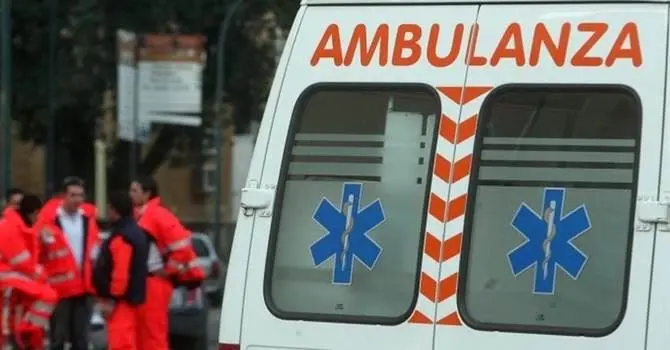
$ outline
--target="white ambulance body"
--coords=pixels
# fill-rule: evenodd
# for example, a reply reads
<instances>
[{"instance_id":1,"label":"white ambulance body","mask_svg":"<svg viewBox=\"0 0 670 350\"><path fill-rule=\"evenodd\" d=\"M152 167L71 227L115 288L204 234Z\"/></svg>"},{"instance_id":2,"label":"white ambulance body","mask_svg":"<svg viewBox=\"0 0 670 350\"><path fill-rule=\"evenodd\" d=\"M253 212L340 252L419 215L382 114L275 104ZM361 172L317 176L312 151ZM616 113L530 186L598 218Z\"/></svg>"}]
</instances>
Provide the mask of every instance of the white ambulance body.
<instances>
[{"instance_id":1,"label":"white ambulance body","mask_svg":"<svg viewBox=\"0 0 670 350\"><path fill-rule=\"evenodd\" d=\"M670 233L668 206L670 191L670 122L667 118L669 3L658 1L601 2L485 1L303 0L289 36L272 87L242 200L228 271L219 337L221 349L418 350L444 349L585 350L665 350L670 342Z\"/></svg>"}]
</instances>

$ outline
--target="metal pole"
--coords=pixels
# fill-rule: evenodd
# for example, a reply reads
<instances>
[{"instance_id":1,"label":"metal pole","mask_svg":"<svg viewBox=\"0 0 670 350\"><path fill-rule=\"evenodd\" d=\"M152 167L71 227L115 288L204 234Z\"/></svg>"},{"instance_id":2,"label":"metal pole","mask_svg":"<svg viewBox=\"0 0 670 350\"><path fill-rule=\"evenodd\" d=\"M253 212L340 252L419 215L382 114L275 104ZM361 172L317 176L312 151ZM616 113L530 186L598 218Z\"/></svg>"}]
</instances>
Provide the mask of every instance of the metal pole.
<instances>
[{"instance_id":1,"label":"metal pole","mask_svg":"<svg viewBox=\"0 0 670 350\"><path fill-rule=\"evenodd\" d=\"M5 144L4 167L4 191L11 188L12 142L12 127L11 104L12 95L11 76L11 58L12 54L11 37L11 0L2 0L2 32L1 36L2 42L2 50L1 73L0 83L2 88L0 100L1 107L0 111L4 126L4 140Z\"/></svg>"},{"instance_id":2,"label":"metal pole","mask_svg":"<svg viewBox=\"0 0 670 350\"><path fill-rule=\"evenodd\" d=\"M55 169L56 131L56 124L55 120L56 116L56 98L55 94L56 78L56 58L57 36L58 29L57 18L58 0L50 0L50 18L49 41L48 66L48 112L47 133L45 179L45 187L47 199L54 194Z\"/></svg>"},{"instance_id":3,"label":"metal pole","mask_svg":"<svg viewBox=\"0 0 670 350\"><path fill-rule=\"evenodd\" d=\"M223 100L225 89L225 57L226 51L225 49L226 39L230 25L234 16L245 0L236 0L226 11L223 22L221 22L217 46L216 86L215 89L215 103L214 107L215 115L214 131L215 153L216 160L215 163L215 178L217 182L215 189L213 209L214 215L214 223L215 243L218 249L220 245L221 219L221 192L222 162L221 158L222 146L222 132L224 112L223 107Z\"/></svg>"},{"instance_id":4,"label":"metal pole","mask_svg":"<svg viewBox=\"0 0 670 350\"><path fill-rule=\"evenodd\" d=\"M130 149L130 162L129 166L130 174L130 180L133 181L137 176L137 167L139 160L138 153L139 155L139 149L138 144L140 141L139 118L139 83L140 81L139 76L140 72L139 67L139 50L142 40L142 36L136 33L136 38L134 52L134 60L135 70L133 78L134 78L133 97L133 136Z\"/></svg>"}]
</instances>

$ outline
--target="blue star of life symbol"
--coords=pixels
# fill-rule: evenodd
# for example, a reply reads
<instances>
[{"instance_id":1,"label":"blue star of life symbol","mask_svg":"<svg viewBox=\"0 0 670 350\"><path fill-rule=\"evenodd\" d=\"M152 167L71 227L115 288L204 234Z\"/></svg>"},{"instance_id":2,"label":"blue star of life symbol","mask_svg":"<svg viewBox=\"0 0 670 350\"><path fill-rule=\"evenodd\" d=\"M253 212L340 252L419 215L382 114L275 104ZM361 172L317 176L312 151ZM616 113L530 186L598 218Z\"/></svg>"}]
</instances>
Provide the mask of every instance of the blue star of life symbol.
<instances>
[{"instance_id":1,"label":"blue star of life symbol","mask_svg":"<svg viewBox=\"0 0 670 350\"><path fill-rule=\"evenodd\" d=\"M332 257L334 258L334 265L332 279L333 284L351 285L352 280L354 259L359 261L370 270L374 268L382 252L382 248L367 234L386 220L381 201L378 199L360 209L360 202L363 184L357 183L344 183L342 192L341 207L337 207L326 198L322 198L313 215L313 220L328 232L311 245L310 250L315 266L319 266Z\"/></svg>"},{"instance_id":2,"label":"blue star of life symbol","mask_svg":"<svg viewBox=\"0 0 670 350\"><path fill-rule=\"evenodd\" d=\"M573 244L573 240L592 228L587 209L583 204L563 216L565 195L566 191L564 188L545 188L541 213L537 213L526 204L522 203L513 219L511 224L513 228L525 237L525 241L508 253L507 257L515 277L535 266L535 272L533 290L534 294L554 294L557 274L556 268L559 267L574 280L578 279L589 258Z\"/></svg>"}]
</instances>

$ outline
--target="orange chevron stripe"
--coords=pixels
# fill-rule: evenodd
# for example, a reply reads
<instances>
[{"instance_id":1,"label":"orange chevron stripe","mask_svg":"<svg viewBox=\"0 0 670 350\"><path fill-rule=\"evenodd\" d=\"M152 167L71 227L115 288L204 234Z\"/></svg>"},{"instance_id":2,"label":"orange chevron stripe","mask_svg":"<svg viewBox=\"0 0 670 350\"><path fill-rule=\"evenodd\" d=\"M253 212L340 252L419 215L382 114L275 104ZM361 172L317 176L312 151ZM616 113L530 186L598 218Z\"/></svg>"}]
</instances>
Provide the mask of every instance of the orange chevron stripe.
<instances>
[{"instance_id":1,"label":"orange chevron stripe","mask_svg":"<svg viewBox=\"0 0 670 350\"><path fill-rule=\"evenodd\" d=\"M461 322L457 312L454 312L450 314L439 320L437 323L441 325L447 325L460 326Z\"/></svg>"},{"instance_id":2,"label":"orange chevron stripe","mask_svg":"<svg viewBox=\"0 0 670 350\"><path fill-rule=\"evenodd\" d=\"M462 235L463 234L459 233L442 243L442 250L441 261L446 261L456 256L460 253L461 249L462 241Z\"/></svg>"},{"instance_id":3,"label":"orange chevron stripe","mask_svg":"<svg viewBox=\"0 0 670 350\"><path fill-rule=\"evenodd\" d=\"M460 253L462 240L462 234L460 233L443 242L432 234L430 233L426 233L426 239L424 249L424 253L437 262L444 262L456 256Z\"/></svg>"},{"instance_id":4,"label":"orange chevron stripe","mask_svg":"<svg viewBox=\"0 0 670 350\"><path fill-rule=\"evenodd\" d=\"M446 139L454 145L456 137L457 123L452 120L446 115L442 115L440 122L439 133L440 131L440 136Z\"/></svg>"},{"instance_id":5,"label":"orange chevron stripe","mask_svg":"<svg viewBox=\"0 0 670 350\"><path fill-rule=\"evenodd\" d=\"M414 312L408 321L409 323L426 324L430 324L434 322L429 318L419 311L415 310Z\"/></svg>"},{"instance_id":6,"label":"orange chevron stripe","mask_svg":"<svg viewBox=\"0 0 670 350\"><path fill-rule=\"evenodd\" d=\"M455 139L456 144L460 143L466 140L475 135L477 126L478 115L476 114L471 116L467 119L461 122L460 122Z\"/></svg>"},{"instance_id":7,"label":"orange chevron stripe","mask_svg":"<svg viewBox=\"0 0 670 350\"><path fill-rule=\"evenodd\" d=\"M429 299L430 301L435 302L436 300L437 282L426 273L422 273L420 279L420 293Z\"/></svg>"},{"instance_id":8,"label":"orange chevron stripe","mask_svg":"<svg viewBox=\"0 0 670 350\"><path fill-rule=\"evenodd\" d=\"M458 273L455 273L444 279L439 282L439 286L437 299L441 302L452 296L456 294L458 278Z\"/></svg>"},{"instance_id":9,"label":"orange chevron stripe","mask_svg":"<svg viewBox=\"0 0 670 350\"><path fill-rule=\"evenodd\" d=\"M442 249L442 244L441 240L437 238L431 233L426 233L425 244L424 249L424 253L433 259L435 261L439 263Z\"/></svg>"},{"instance_id":10,"label":"orange chevron stripe","mask_svg":"<svg viewBox=\"0 0 670 350\"><path fill-rule=\"evenodd\" d=\"M486 93L492 89L492 87L484 86L472 86L468 87L454 86L445 86L443 87L436 87L440 92L455 103L460 105L464 105L470 102L480 96Z\"/></svg>"},{"instance_id":11,"label":"orange chevron stripe","mask_svg":"<svg viewBox=\"0 0 670 350\"><path fill-rule=\"evenodd\" d=\"M466 207L467 200L467 196L468 195L464 194L449 202L448 206L448 210L446 215L447 217L447 221L450 221L464 215Z\"/></svg>"},{"instance_id":12,"label":"orange chevron stripe","mask_svg":"<svg viewBox=\"0 0 670 350\"><path fill-rule=\"evenodd\" d=\"M453 167L453 176L450 182L453 183L458 181L464 178L470 174L472 161L472 155L470 154L456 161Z\"/></svg>"},{"instance_id":13,"label":"orange chevron stripe","mask_svg":"<svg viewBox=\"0 0 670 350\"><path fill-rule=\"evenodd\" d=\"M456 293L457 283L457 273L454 274L438 282L427 274L422 272L420 279L420 293L433 302L441 302L452 296Z\"/></svg>"},{"instance_id":14,"label":"orange chevron stripe","mask_svg":"<svg viewBox=\"0 0 670 350\"><path fill-rule=\"evenodd\" d=\"M434 217L443 223L445 219L445 210L447 205L445 201L438 196L431 192L429 203L429 213Z\"/></svg>"},{"instance_id":15,"label":"orange chevron stripe","mask_svg":"<svg viewBox=\"0 0 670 350\"><path fill-rule=\"evenodd\" d=\"M435 159L434 170L434 174L444 181L449 183L449 177L451 166L450 162L443 157L439 154L436 154Z\"/></svg>"},{"instance_id":16,"label":"orange chevron stripe","mask_svg":"<svg viewBox=\"0 0 670 350\"><path fill-rule=\"evenodd\" d=\"M472 161L472 156L468 155L460 159L453 164L440 155L438 153L435 158L434 174L447 183L453 183L462 179L470 174ZM454 178L451 178L452 174Z\"/></svg>"},{"instance_id":17,"label":"orange chevron stripe","mask_svg":"<svg viewBox=\"0 0 670 350\"><path fill-rule=\"evenodd\" d=\"M478 116L477 114L469 117L465 120L459 123L454 122L452 119L445 115L442 116L440 123L440 136L446 139L453 144L458 144L474 136L476 131Z\"/></svg>"}]
</instances>

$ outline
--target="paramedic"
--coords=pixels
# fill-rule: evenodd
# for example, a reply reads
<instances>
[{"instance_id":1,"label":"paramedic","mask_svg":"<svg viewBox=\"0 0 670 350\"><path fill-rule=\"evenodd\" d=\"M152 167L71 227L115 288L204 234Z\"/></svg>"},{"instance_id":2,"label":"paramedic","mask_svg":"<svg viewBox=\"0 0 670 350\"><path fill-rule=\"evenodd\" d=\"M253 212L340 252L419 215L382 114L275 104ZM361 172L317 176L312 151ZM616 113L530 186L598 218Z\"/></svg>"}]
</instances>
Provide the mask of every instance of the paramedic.
<instances>
[{"instance_id":1,"label":"paramedic","mask_svg":"<svg viewBox=\"0 0 670 350\"><path fill-rule=\"evenodd\" d=\"M168 310L173 288L173 284L186 286L190 288L199 286L204 278L204 270L196 264L197 257L191 245L191 233L183 227L175 215L161 205L156 182L150 176L135 181L131 183L130 194L137 208L136 212L139 226L149 234L149 238L152 242L149 255L149 276L147 282L147 294L151 296L140 309L140 348L147 350L168 350ZM158 262L155 261L158 254Z\"/></svg>"},{"instance_id":2,"label":"paramedic","mask_svg":"<svg viewBox=\"0 0 670 350\"><path fill-rule=\"evenodd\" d=\"M108 207L109 219L112 224L110 237L102 245L94 269L93 280L98 296L103 299L99 304L107 322L108 350L133 350L138 349L137 341L138 337L137 319L138 307L145 302L146 293L147 263L149 248L149 240L147 234L140 229L133 217L133 203L126 192L110 194Z\"/></svg>"},{"instance_id":3,"label":"paramedic","mask_svg":"<svg viewBox=\"0 0 670 350\"><path fill-rule=\"evenodd\" d=\"M64 196L55 210L41 211L42 216L37 223L42 244L40 257L45 269L49 283L58 292L59 301L51 320L51 349L63 349L66 342L70 342L72 350L81 350L88 349L89 337L89 322L92 315L93 300L91 296L93 292L91 273L92 265L99 242L98 229L95 217L81 208L84 197L84 181L75 177L68 177L63 185Z\"/></svg>"},{"instance_id":4,"label":"paramedic","mask_svg":"<svg viewBox=\"0 0 670 350\"><path fill-rule=\"evenodd\" d=\"M32 256L24 243L25 231L32 230L31 226L34 222L41 203L40 199L34 195L25 195L20 202L18 208L7 212L7 216L0 223L0 238L2 242L0 246L0 290L4 292L10 291L11 299L14 303L10 306L11 310L4 310L3 315L11 314L15 317L13 331L16 344L23 349L43 349L45 330L49 323L49 319L58 299L57 293L47 285L42 267L36 262L36 257ZM17 311L21 306L25 307L25 312ZM6 343L2 345L8 345L10 339L4 339ZM9 317L3 317L3 321L9 321Z\"/></svg>"}]
</instances>

